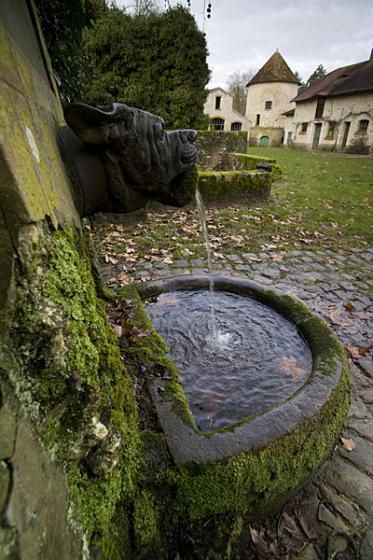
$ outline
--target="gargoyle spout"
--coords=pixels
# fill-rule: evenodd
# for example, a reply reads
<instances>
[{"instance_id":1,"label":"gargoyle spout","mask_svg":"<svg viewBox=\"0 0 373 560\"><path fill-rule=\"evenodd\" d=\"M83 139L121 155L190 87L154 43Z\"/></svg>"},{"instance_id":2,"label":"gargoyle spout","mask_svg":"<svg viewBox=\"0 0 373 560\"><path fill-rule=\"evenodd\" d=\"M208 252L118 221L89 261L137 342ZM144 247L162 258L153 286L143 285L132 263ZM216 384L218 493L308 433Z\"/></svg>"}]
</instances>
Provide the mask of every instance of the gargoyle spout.
<instances>
[{"instance_id":1,"label":"gargoyle spout","mask_svg":"<svg viewBox=\"0 0 373 560\"><path fill-rule=\"evenodd\" d=\"M98 212L129 212L142 207L150 199L177 206L183 206L193 198L197 181L197 173L195 165L197 157L197 150L195 142L197 134L194 130L165 131L163 119L148 112L119 103L109 107L97 108L81 103L66 106L65 112L66 126L59 129L59 137L62 154L69 171L75 202L81 216L85 216Z\"/></svg>"}]
</instances>

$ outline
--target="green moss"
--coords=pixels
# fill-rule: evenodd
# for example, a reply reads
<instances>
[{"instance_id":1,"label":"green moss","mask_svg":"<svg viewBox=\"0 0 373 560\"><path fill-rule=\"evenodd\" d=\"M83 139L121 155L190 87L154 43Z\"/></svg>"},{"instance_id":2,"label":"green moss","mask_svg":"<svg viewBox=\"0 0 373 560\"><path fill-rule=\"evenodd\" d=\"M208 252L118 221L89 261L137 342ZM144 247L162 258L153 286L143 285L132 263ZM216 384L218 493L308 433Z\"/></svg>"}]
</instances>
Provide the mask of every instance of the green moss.
<instances>
[{"instance_id":1,"label":"green moss","mask_svg":"<svg viewBox=\"0 0 373 560\"><path fill-rule=\"evenodd\" d=\"M148 336L139 338L136 342L132 343L126 350L128 356L136 357L139 363L149 366L150 370L154 366L159 365L163 367L167 372L169 380L164 385L165 391L164 398L171 400L174 404L179 414L187 424L196 430L196 426L191 414L187 398L179 381L179 373L177 368L168 355L165 343L159 333L155 330L153 325L145 311L143 303L139 294L134 286L127 286L118 291L118 295L125 299L131 299L134 303L135 314L133 318L134 323L140 330L149 332Z\"/></svg>"},{"instance_id":2,"label":"green moss","mask_svg":"<svg viewBox=\"0 0 373 560\"><path fill-rule=\"evenodd\" d=\"M131 538L132 532L132 527L131 512L127 510L124 506L118 505L111 523L110 531L106 532L103 537L100 544L100 551L104 559L119 560L134 558L133 549L133 543Z\"/></svg>"},{"instance_id":3,"label":"green moss","mask_svg":"<svg viewBox=\"0 0 373 560\"><path fill-rule=\"evenodd\" d=\"M241 535L243 528L243 517L239 515L234 518L230 535L228 541L226 552L226 556L227 560L231 560L233 551L236 543Z\"/></svg>"},{"instance_id":4,"label":"green moss","mask_svg":"<svg viewBox=\"0 0 373 560\"><path fill-rule=\"evenodd\" d=\"M219 134L224 134L225 137L229 137L231 134L232 138L233 138L238 136L244 138L248 137L247 136L247 132L243 131L231 132L227 132L221 131L223 132L212 130L198 130L198 136L202 137L211 138L219 137Z\"/></svg>"},{"instance_id":5,"label":"green moss","mask_svg":"<svg viewBox=\"0 0 373 560\"><path fill-rule=\"evenodd\" d=\"M135 500L134 523L135 536L138 543L138 549L142 551L140 557L145 557L147 552L149 552L156 544L159 539L158 518L158 512L153 495L148 490L143 490L137 497Z\"/></svg>"},{"instance_id":6,"label":"green moss","mask_svg":"<svg viewBox=\"0 0 373 560\"><path fill-rule=\"evenodd\" d=\"M254 168L255 168L256 163L261 162L269 163L270 164L274 164L276 163L276 159L268 157L260 156L252 154L235 152L232 154L237 157L242 158L243 162L244 160L248 166L252 166L253 169ZM247 166L247 169L252 168Z\"/></svg>"},{"instance_id":7,"label":"green moss","mask_svg":"<svg viewBox=\"0 0 373 560\"><path fill-rule=\"evenodd\" d=\"M268 173L261 174L250 171L224 171L214 172L208 171L206 172L199 172L199 189L202 195L205 200L213 200L224 196L228 196L236 194L244 194L253 198L264 198L269 197L271 185L273 181L272 175Z\"/></svg>"},{"instance_id":8,"label":"green moss","mask_svg":"<svg viewBox=\"0 0 373 560\"><path fill-rule=\"evenodd\" d=\"M18 379L19 387L32 393L33 402L38 404L39 422L42 426L41 437L57 458L65 463L68 484L75 508L76 515L84 529L88 541L92 540L100 548L105 547L115 529L117 509L124 504L131 504L138 491L137 484L141 441L137 424L137 412L132 384L120 356L117 336L106 320L106 305L97 298L87 247L80 231L67 228L51 235L37 226L29 226L25 235L21 236L19 250L24 266L19 277L18 302L11 334L22 369L27 375ZM104 442L92 442L90 432L93 417L103 422L109 432ZM103 465L100 470L91 471L92 460Z\"/></svg>"}]
</instances>

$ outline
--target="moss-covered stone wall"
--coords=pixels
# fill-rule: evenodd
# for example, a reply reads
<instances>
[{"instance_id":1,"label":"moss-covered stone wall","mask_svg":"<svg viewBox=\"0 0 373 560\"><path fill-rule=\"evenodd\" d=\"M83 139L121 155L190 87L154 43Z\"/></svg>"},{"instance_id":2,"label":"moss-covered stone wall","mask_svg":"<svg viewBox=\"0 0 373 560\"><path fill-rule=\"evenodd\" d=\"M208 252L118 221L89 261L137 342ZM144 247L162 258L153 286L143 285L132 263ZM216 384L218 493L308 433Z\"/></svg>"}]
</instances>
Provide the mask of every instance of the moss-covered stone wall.
<instances>
[{"instance_id":1,"label":"moss-covered stone wall","mask_svg":"<svg viewBox=\"0 0 373 560\"><path fill-rule=\"evenodd\" d=\"M129 511L133 510L138 491L138 468L141 445L133 386L120 355L117 335L107 321L107 304L98 298L84 231L74 205L69 184L57 147L56 129L62 122L62 110L32 2L6 0L0 7L0 262L1 269L0 292L0 557L5 558L33 559L89 558L97 548L107 558L120 558L131 553ZM122 529L117 530L119 517Z\"/></svg>"},{"instance_id":2,"label":"moss-covered stone wall","mask_svg":"<svg viewBox=\"0 0 373 560\"><path fill-rule=\"evenodd\" d=\"M197 140L198 154L198 168L202 170L221 170L232 169L229 160L229 154L233 152L247 153L247 132L234 132L212 131L203 130L198 132Z\"/></svg>"},{"instance_id":3,"label":"moss-covered stone wall","mask_svg":"<svg viewBox=\"0 0 373 560\"><path fill-rule=\"evenodd\" d=\"M270 172L260 173L253 171L235 171L205 171L199 172L199 188L204 200L208 201L232 198L237 195L243 195L249 199L256 200L261 200L266 199L270 196L271 185L274 179Z\"/></svg>"}]
</instances>

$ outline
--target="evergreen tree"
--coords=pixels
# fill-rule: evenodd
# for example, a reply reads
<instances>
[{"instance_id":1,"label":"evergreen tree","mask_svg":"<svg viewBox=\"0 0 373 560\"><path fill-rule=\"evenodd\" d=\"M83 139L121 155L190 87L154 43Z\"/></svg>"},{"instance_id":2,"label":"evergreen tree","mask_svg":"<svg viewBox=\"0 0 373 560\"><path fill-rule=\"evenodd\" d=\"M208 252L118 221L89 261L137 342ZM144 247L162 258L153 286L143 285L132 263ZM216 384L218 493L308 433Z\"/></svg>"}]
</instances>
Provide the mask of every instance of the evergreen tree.
<instances>
[{"instance_id":1,"label":"evergreen tree","mask_svg":"<svg viewBox=\"0 0 373 560\"><path fill-rule=\"evenodd\" d=\"M306 88L306 84L304 83L303 79L297 70L296 72L295 70L294 74L298 81L298 95L303 92Z\"/></svg>"},{"instance_id":2,"label":"evergreen tree","mask_svg":"<svg viewBox=\"0 0 373 560\"><path fill-rule=\"evenodd\" d=\"M63 103L69 103L79 98L85 76L86 67L81 47L83 30L94 25L95 20L99 18L107 9L104 0L35 0L39 17L52 65Z\"/></svg>"},{"instance_id":3,"label":"evergreen tree","mask_svg":"<svg viewBox=\"0 0 373 560\"><path fill-rule=\"evenodd\" d=\"M322 64L320 64L310 76L307 81L306 83L306 87L308 87L315 81L325 76L327 73L326 69L324 68Z\"/></svg>"},{"instance_id":4,"label":"evergreen tree","mask_svg":"<svg viewBox=\"0 0 373 560\"><path fill-rule=\"evenodd\" d=\"M209 79L209 72L206 60L207 50L204 34L199 30L193 17L185 8L178 6L161 13L136 14L132 16L117 8L112 8L99 19L94 28L85 32L84 43L85 51L91 72L91 79L87 83L82 97L86 102L97 105L103 105L113 102L122 102L154 113L163 117L168 128L199 127L203 121L203 105L206 98L205 87Z\"/></svg>"}]
</instances>

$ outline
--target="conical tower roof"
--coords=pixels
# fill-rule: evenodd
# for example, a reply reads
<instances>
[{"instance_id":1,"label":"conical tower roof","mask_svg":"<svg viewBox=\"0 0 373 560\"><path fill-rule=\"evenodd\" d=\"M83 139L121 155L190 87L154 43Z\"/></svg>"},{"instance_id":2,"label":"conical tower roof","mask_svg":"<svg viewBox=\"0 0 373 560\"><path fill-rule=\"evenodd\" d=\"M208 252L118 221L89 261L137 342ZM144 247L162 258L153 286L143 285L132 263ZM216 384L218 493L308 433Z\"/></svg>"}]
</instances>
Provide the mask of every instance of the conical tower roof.
<instances>
[{"instance_id":1,"label":"conical tower roof","mask_svg":"<svg viewBox=\"0 0 373 560\"><path fill-rule=\"evenodd\" d=\"M299 83L299 81L289 67L280 53L276 50L274 53L264 65L248 83L247 86L257 83L278 82Z\"/></svg>"}]
</instances>

